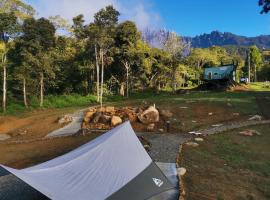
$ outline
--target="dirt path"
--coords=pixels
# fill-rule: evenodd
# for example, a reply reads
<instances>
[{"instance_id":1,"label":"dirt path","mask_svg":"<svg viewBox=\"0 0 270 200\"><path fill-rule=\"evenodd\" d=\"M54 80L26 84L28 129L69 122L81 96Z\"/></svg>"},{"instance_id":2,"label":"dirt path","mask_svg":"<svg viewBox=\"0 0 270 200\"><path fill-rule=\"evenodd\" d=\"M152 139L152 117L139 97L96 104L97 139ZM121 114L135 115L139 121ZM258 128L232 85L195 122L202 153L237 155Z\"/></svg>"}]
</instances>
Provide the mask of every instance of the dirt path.
<instances>
[{"instance_id":1,"label":"dirt path","mask_svg":"<svg viewBox=\"0 0 270 200\"><path fill-rule=\"evenodd\" d=\"M203 135L211 135L224 132L227 131L236 129L244 127L252 126L255 125L270 124L270 120L264 120L260 121L251 121L239 122L228 124L227 124L217 127L207 129L198 131L197 132L202 134Z\"/></svg>"},{"instance_id":2,"label":"dirt path","mask_svg":"<svg viewBox=\"0 0 270 200\"><path fill-rule=\"evenodd\" d=\"M0 116L0 134L6 134L11 136L11 141L18 140L26 140L45 137L46 135L54 130L61 128L61 125L57 123L58 118L65 114L72 113L77 109L74 108L67 109L53 109L41 110L30 112L21 116Z\"/></svg>"}]
</instances>

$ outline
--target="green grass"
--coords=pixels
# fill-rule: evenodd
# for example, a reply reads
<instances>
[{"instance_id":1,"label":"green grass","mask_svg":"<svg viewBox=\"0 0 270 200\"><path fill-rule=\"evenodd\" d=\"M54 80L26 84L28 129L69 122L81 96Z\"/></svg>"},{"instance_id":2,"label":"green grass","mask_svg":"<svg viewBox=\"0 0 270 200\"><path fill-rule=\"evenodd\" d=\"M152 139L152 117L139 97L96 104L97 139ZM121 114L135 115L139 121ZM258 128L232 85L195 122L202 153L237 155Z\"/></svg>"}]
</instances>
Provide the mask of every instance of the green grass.
<instances>
[{"instance_id":1,"label":"green grass","mask_svg":"<svg viewBox=\"0 0 270 200\"><path fill-rule=\"evenodd\" d=\"M246 199L249 194L255 199L270 199L270 148L269 144L270 140L270 125L258 125L242 129L240 129L207 137L203 143L202 142L198 148L188 148L184 147L183 158L181 166L186 167L188 172L189 172L185 178L186 186L191 193L195 194L210 194L208 193L218 194L225 199L238 199L237 196L242 198L240 199ZM239 131L250 129L256 130L262 134L261 136L256 136L250 137L240 136ZM200 186L204 183L204 187Z\"/></svg>"},{"instance_id":2,"label":"green grass","mask_svg":"<svg viewBox=\"0 0 270 200\"><path fill-rule=\"evenodd\" d=\"M259 91L259 88L258 91L236 92L206 92L192 91L185 94L173 94L167 91L162 91L158 93L152 90L147 90L142 92L138 92L132 93L128 99L127 98L115 95L116 96L104 96L104 105L113 103L118 106L123 106L127 103L142 104L144 101L148 104L167 104L182 105L191 101L194 101L200 103L208 103L219 106L223 106L229 103L231 104L235 111L244 114L258 114L258 107L256 103L256 96L262 96L270 98L270 91ZM79 107L85 107L96 103L96 97L93 95L84 96L76 94L71 95L60 95L56 96L52 95L46 96L44 100L44 108L56 108ZM21 101L10 101L9 99L6 114L16 114L19 112L25 112L29 109L25 109ZM39 99L35 97L30 98L30 110L35 109L39 109Z\"/></svg>"},{"instance_id":3,"label":"green grass","mask_svg":"<svg viewBox=\"0 0 270 200\"><path fill-rule=\"evenodd\" d=\"M250 90L255 91L270 91L270 83L268 82L258 82L254 83L250 83L248 86Z\"/></svg>"}]
</instances>

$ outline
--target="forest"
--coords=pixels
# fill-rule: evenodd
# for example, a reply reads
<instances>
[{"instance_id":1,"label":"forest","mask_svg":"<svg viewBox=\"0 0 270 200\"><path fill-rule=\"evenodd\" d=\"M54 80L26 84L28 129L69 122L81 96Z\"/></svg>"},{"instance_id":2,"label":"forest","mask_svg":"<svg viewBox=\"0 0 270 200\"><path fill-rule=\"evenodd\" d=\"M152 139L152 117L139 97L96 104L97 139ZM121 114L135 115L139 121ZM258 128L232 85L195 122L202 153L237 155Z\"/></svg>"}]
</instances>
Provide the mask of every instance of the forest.
<instances>
[{"instance_id":1,"label":"forest","mask_svg":"<svg viewBox=\"0 0 270 200\"><path fill-rule=\"evenodd\" d=\"M40 107L44 107L44 98L49 95L69 95L76 94L84 96L95 95L102 106L103 96L114 95L119 95L127 97L135 91L152 90L157 92L164 90L174 93L181 87L194 87L201 83L201 76L204 68L230 64L237 65L237 78L247 76L248 61L251 65L251 81L265 81L270 79L270 64L265 60L260 48L253 46L248 47L228 46L214 46L207 48L192 48L192 45L174 32L169 32L165 38L159 40L160 45L157 49L142 39L143 30L139 30L133 21L119 21L120 14L111 4L96 13L92 22L88 23L83 15L74 16L72 23L58 15L45 18L35 18L36 11L29 5L17 0L0 0L0 29L1 83L0 95L2 99L2 111L5 112L7 106L13 102L18 102L27 108L32 106L33 102L38 102Z\"/></svg>"}]
</instances>

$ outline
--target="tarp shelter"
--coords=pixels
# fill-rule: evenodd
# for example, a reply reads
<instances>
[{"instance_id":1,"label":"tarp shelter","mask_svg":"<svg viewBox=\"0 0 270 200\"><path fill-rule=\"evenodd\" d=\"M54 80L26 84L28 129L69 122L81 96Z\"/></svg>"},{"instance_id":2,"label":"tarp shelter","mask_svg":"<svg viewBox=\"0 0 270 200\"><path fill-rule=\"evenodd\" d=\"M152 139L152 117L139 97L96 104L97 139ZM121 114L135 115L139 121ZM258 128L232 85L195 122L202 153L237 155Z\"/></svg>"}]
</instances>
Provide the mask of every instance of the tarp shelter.
<instances>
[{"instance_id":1,"label":"tarp shelter","mask_svg":"<svg viewBox=\"0 0 270 200\"><path fill-rule=\"evenodd\" d=\"M5 166L1 166L0 173L0 177L9 174L19 179L28 190L33 190L36 194L35 199L70 200L144 200L148 199L155 200L168 200L171 193L177 193L177 188L174 187L149 156L135 134L129 122L126 122L92 141L76 149L69 153L39 165L32 167L20 170L13 169ZM0 200L23 199L24 193L18 187L16 190L20 194L13 194L17 197L10 197L0 190Z\"/></svg>"}]
</instances>

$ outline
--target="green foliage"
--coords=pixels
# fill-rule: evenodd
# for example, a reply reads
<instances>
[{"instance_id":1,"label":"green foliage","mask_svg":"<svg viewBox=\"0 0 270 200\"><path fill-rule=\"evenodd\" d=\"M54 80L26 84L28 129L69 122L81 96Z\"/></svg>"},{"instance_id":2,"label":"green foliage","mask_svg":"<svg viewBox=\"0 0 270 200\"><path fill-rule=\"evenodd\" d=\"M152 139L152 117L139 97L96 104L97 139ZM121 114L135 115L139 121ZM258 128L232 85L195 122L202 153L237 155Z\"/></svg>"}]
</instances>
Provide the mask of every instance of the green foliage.
<instances>
[{"instance_id":1,"label":"green foliage","mask_svg":"<svg viewBox=\"0 0 270 200\"><path fill-rule=\"evenodd\" d=\"M20 0L1 0L0 3L0 13L14 13L16 17L17 17L21 20L24 20L34 15L35 13L35 12L34 8Z\"/></svg>"},{"instance_id":2,"label":"green foliage","mask_svg":"<svg viewBox=\"0 0 270 200\"><path fill-rule=\"evenodd\" d=\"M181 37L171 32L166 39L162 41L163 47L159 49L151 47L141 39L141 35L134 22L128 21L118 23L119 13L113 6L108 6L95 13L94 22L87 24L82 14L73 18L73 24L71 28L66 20L58 16L37 19L30 17L33 13L21 4L19 0L6 0L7 5L5 13L0 11L0 35L17 36L7 45L2 46L2 51L8 52L8 90L13 101L20 102L23 96L23 83L26 82L26 94L28 98L35 96L37 103L41 88L41 80L44 75L45 94L49 95L49 99L53 99L53 96L77 94L82 95L96 94L97 80L97 62L100 68L99 73L104 72L104 82L103 86L104 94L116 94L124 87L133 91L152 89L156 91L169 90L175 90L181 87L191 87L200 82L200 75L205 67L233 63L238 63L238 70L241 75L244 64L243 59L238 51L227 52L225 48L219 47L214 47L203 49L197 48L191 50L190 55L188 44L184 43ZM20 20L23 15L19 16L8 9L8 5L18 2L14 5L16 9L28 15L24 18L22 27L18 27L18 16ZM68 29L72 32L72 36L56 36L56 29ZM67 105L65 99L61 97L56 105ZM54 100L45 99L44 106L53 105ZM258 61L255 55L253 61ZM29 103L34 101L30 98ZM258 72L259 78L262 75Z\"/></svg>"}]
</instances>

